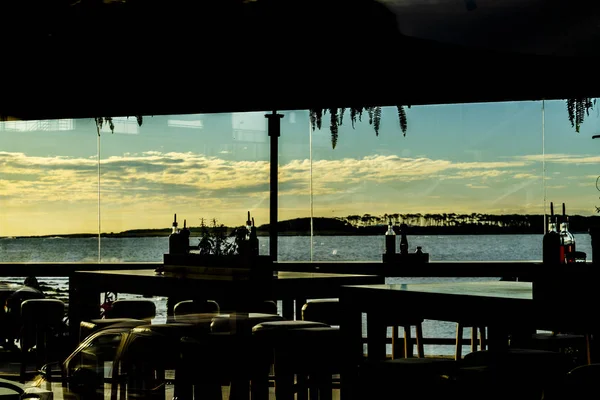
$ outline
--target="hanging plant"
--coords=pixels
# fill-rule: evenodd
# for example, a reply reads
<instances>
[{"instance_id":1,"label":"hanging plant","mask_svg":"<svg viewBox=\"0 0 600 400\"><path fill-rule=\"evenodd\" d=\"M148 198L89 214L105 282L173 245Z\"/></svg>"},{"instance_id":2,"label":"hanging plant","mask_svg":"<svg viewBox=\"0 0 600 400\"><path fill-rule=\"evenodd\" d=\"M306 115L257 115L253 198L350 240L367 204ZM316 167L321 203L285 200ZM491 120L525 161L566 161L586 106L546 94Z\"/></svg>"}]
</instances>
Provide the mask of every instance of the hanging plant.
<instances>
[{"instance_id":1,"label":"hanging plant","mask_svg":"<svg viewBox=\"0 0 600 400\"><path fill-rule=\"evenodd\" d=\"M337 144L339 128L343 122L343 118L346 108L315 109L310 109L309 112L312 129L321 129L322 125L322 116L328 112L330 113L330 127L332 147L334 150ZM366 107L363 106L359 107L350 107L350 117L353 129L357 121L362 121L362 116L363 112L367 112L369 119L369 124L373 125L376 136L378 136L381 124L382 110L380 106L372 106ZM407 120L405 111L403 105L397 105L400 127L404 137L406 136L407 126Z\"/></svg>"},{"instance_id":2,"label":"hanging plant","mask_svg":"<svg viewBox=\"0 0 600 400\"><path fill-rule=\"evenodd\" d=\"M596 99L592 100L591 98L574 98L570 99L567 99L567 108L569 119L572 127L575 127L575 131L579 133L581 124L584 122L585 116L589 116L589 110L592 109L596 102Z\"/></svg>"},{"instance_id":3,"label":"hanging plant","mask_svg":"<svg viewBox=\"0 0 600 400\"><path fill-rule=\"evenodd\" d=\"M102 129L103 124L108 124L109 128L111 131L111 133L114 133L114 128L113 117L96 117L95 120L98 132ZM137 116L136 117L135 115L138 126L142 126L143 121L143 117L140 115Z\"/></svg>"}]
</instances>

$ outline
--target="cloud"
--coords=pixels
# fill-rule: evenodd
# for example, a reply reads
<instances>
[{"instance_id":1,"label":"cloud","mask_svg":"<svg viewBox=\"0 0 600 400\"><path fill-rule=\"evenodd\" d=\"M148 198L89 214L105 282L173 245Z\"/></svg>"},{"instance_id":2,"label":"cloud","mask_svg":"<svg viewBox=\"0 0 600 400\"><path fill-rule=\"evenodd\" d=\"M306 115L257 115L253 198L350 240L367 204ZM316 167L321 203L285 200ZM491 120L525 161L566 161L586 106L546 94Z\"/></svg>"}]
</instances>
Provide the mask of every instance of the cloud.
<instances>
[{"instance_id":1,"label":"cloud","mask_svg":"<svg viewBox=\"0 0 600 400\"><path fill-rule=\"evenodd\" d=\"M120 156L111 156L101 161L101 193L103 201L110 204L128 204L163 201L178 196L208 200L214 198L224 201L245 198L265 198L269 196L270 169L268 160L232 160L190 152L169 152L149 151L141 153L125 153ZM412 158L395 155L370 155L365 157L313 161L312 189L315 196L334 195L346 202L351 202L353 196L376 187L405 187L412 183L442 182L446 180L461 181L470 188L485 188L491 185L489 180L511 175L516 179L531 179L535 176L519 170L535 162L527 159L495 162L454 162L450 160L421 157ZM20 153L0 152L0 186L5 197L15 202L35 203L93 201L97 199L97 167L95 158L75 157L35 157ZM311 184L309 159L296 159L279 166L279 191L281 196L309 196ZM427 190L427 195L434 195L433 190ZM364 194L375 196L372 192Z\"/></svg>"},{"instance_id":2,"label":"cloud","mask_svg":"<svg viewBox=\"0 0 600 400\"><path fill-rule=\"evenodd\" d=\"M489 187L490 186L482 185L477 185L469 183L465 185L472 189L488 189Z\"/></svg>"},{"instance_id":3,"label":"cloud","mask_svg":"<svg viewBox=\"0 0 600 400\"><path fill-rule=\"evenodd\" d=\"M600 163L600 156L594 155L586 155L564 154L556 153L558 154L540 154L520 156L510 157L516 160L521 160L527 162L540 162L563 164L596 164Z\"/></svg>"}]
</instances>

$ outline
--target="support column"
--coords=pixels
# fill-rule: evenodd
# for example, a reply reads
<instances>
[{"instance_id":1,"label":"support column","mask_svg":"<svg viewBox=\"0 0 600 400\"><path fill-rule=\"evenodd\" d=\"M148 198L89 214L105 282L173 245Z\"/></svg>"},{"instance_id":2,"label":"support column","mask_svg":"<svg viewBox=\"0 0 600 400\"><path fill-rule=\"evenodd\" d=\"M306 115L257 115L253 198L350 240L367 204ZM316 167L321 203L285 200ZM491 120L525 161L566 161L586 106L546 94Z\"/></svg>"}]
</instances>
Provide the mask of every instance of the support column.
<instances>
[{"instance_id":1,"label":"support column","mask_svg":"<svg viewBox=\"0 0 600 400\"><path fill-rule=\"evenodd\" d=\"M266 114L265 116L268 121L268 134L270 138L270 210L269 235L270 239L269 254L272 261L277 261L278 247L277 243L278 235L277 223L278 221L278 140L280 135L281 119L283 115L273 111L272 114Z\"/></svg>"}]
</instances>

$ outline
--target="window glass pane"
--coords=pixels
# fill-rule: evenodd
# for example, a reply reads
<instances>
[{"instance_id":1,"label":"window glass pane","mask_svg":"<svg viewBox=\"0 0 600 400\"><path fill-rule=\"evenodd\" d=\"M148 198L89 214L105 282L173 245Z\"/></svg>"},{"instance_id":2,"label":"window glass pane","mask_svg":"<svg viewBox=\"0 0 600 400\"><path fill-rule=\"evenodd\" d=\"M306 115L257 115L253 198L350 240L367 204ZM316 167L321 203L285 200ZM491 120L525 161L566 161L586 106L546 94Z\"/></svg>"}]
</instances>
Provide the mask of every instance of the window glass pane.
<instances>
[{"instance_id":1,"label":"window glass pane","mask_svg":"<svg viewBox=\"0 0 600 400\"><path fill-rule=\"evenodd\" d=\"M546 210L550 214L550 203L553 203L554 212L557 216L560 224L563 220L562 216L563 212L562 205L565 204L565 212L569 219L569 228L575 239L576 249L586 253L587 259L591 261L591 243L588 231L589 227L595 224L592 220L597 219L600 191L600 187L597 149L600 149L600 139L591 139L595 135L600 133L600 120L598 108L594 107L588 113L584 111L584 119L577 132L575 127L571 125L566 101L548 101L544 102L545 128L545 171Z\"/></svg>"},{"instance_id":2,"label":"window glass pane","mask_svg":"<svg viewBox=\"0 0 600 400\"><path fill-rule=\"evenodd\" d=\"M279 145L279 175L278 220L282 222L279 224L278 249L278 261L310 261L310 218L311 214L310 177L310 130L308 110L295 110L297 111L278 112L283 115L281 122L281 133Z\"/></svg>"},{"instance_id":3,"label":"window glass pane","mask_svg":"<svg viewBox=\"0 0 600 400\"><path fill-rule=\"evenodd\" d=\"M390 216L395 225L405 223L408 227L408 252L414 252L419 245L432 261L455 260L541 260L541 237L531 236L532 230L538 235L543 232L543 217L537 226L528 218L529 214L543 214L542 161L542 102L521 102L438 105L404 107L407 117L407 134L403 136L399 122L399 110L395 107L382 107L378 136L375 131L376 112L371 116L365 110L353 125L347 109L339 131L335 149L329 126L330 112L323 116L323 126L313 133L313 187L315 217L325 218L315 231L315 260L381 260L384 249L384 235ZM512 226L511 235L504 235L500 241L495 234L508 232L506 226ZM343 236L344 233L362 233L364 236ZM395 250L400 251L398 238ZM523 229L524 220L529 229Z\"/></svg>"},{"instance_id":4,"label":"window glass pane","mask_svg":"<svg viewBox=\"0 0 600 400\"><path fill-rule=\"evenodd\" d=\"M94 120L67 120L44 121L12 121L0 122L0 241L1 262L53 262L96 261L99 253L95 235L97 231L97 137ZM66 241L63 235L75 235Z\"/></svg>"},{"instance_id":5,"label":"window glass pane","mask_svg":"<svg viewBox=\"0 0 600 400\"><path fill-rule=\"evenodd\" d=\"M164 254L169 252L168 238L176 214L179 230L185 225L191 230L190 246L199 246L200 225L234 227L245 226L248 210L258 226L268 223L269 207L269 145L264 112L251 113L145 116L140 127L134 118L115 118L114 135L105 127L101 137L101 212L102 232L108 234L102 240L102 262L162 262ZM268 242L261 239L260 254L268 254Z\"/></svg>"}]
</instances>

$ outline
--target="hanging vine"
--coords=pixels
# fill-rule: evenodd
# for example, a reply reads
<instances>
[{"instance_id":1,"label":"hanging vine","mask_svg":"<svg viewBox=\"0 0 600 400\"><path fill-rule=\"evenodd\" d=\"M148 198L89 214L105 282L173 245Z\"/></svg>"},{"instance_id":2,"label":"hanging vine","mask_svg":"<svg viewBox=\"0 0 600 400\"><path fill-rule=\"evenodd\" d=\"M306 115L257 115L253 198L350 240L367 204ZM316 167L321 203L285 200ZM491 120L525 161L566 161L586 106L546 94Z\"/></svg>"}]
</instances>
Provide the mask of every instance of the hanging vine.
<instances>
[{"instance_id":1,"label":"hanging vine","mask_svg":"<svg viewBox=\"0 0 600 400\"><path fill-rule=\"evenodd\" d=\"M335 149L338 139L339 128L342 124L344 114L347 108L342 108L337 108L321 109L317 108L309 110L310 119L311 125L313 130L317 129L321 130L323 114L330 113L330 127L332 148ZM376 136L378 136L380 131L382 112L382 108L378 106L358 107L354 106L349 108L350 118L353 129L357 121L361 122L363 112L367 112L369 124L373 125ZM403 105L397 105L399 120L399 124L404 137L406 136L407 126L407 120L405 111Z\"/></svg>"},{"instance_id":2,"label":"hanging vine","mask_svg":"<svg viewBox=\"0 0 600 400\"><path fill-rule=\"evenodd\" d=\"M330 126L332 146L335 149L338 140L339 128L343 122L343 117L347 108L314 109L309 109L311 125L313 129L321 129L322 125L322 117L328 111L331 115L331 121ZM578 134L582 125L586 116L589 116L589 112L596 104L596 99L588 98L571 98L566 100L567 104L568 117L572 127L574 127ZM362 121L362 116L363 112L367 112L369 119L369 124L373 126L377 137L379 133L381 121L382 111L380 106L358 107L354 106L349 108L352 127L354 128L357 121ZM406 136L407 128L407 117L405 109L403 105L396 105L400 128L404 136ZM410 104L406 107L410 108Z\"/></svg>"},{"instance_id":3,"label":"hanging vine","mask_svg":"<svg viewBox=\"0 0 600 400\"><path fill-rule=\"evenodd\" d=\"M113 117L95 117L95 122L98 128L98 130L102 129L103 125L106 124L108 125L110 130L111 130L111 133L114 133L114 127ZM136 120L138 124L138 126L142 126L143 121L143 117L140 115L136 115Z\"/></svg>"},{"instance_id":4,"label":"hanging vine","mask_svg":"<svg viewBox=\"0 0 600 400\"><path fill-rule=\"evenodd\" d=\"M596 99L592 100L591 98L572 98L567 100L567 108L569 120L572 127L574 127L576 132L579 133L581 124L584 122L585 116L589 116L589 110L593 108L596 103Z\"/></svg>"}]
</instances>

